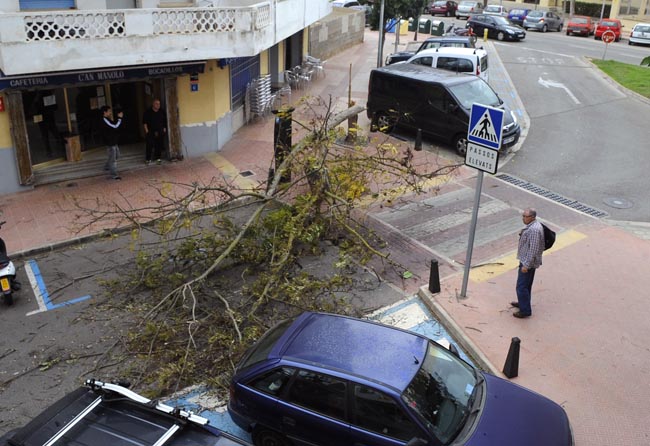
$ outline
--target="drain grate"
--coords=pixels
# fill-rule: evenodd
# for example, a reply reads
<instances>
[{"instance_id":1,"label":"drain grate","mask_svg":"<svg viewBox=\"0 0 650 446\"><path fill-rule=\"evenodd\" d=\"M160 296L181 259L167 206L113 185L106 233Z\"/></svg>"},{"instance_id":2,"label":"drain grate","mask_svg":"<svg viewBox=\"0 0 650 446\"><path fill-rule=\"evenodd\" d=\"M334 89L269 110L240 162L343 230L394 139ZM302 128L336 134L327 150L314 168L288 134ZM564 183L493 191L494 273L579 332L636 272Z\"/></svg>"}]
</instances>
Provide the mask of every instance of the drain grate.
<instances>
[{"instance_id":1,"label":"drain grate","mask_svg":"<svg viewBox=\"0 0 650 446\"><path fill-rule=\"evenodd\" d=\"M240 176L245 177L253 176L254 174L255 173L249 170L244 170L246 171L242 171L238 174L240 174Z\"/></svg>"},{"instance_id":2,"label":"drain grate","mask_svg":"<svg viewBox=\"0 0 650 446\"><path fill-rule=\"evenodd\" d=\"M575 200L571 199L565 197L529 182L516 178L507 174L498 174L497 178L533 193L544 197L591 216L599 218L609 215L605 212L586 205Z\"/></svg>"}]
</instances>

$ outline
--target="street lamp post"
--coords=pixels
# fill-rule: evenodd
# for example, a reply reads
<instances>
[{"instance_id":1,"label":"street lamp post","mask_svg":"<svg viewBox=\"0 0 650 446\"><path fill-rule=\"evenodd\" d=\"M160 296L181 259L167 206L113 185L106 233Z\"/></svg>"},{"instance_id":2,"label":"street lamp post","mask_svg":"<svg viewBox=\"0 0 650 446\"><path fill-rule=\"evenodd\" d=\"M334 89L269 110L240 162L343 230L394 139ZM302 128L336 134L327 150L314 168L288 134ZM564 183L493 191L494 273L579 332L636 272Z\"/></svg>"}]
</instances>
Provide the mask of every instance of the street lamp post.
<instances>
[{"instance_id":1,"label":"street lamp post","mask_svg":"<svg viewBox=\"0 0 650 446\"><path fill-rule=\"evenodd\" d=\"M384 24L384 0L381 0L380 8L379 27L379 42L378 53L377 66L378 68L382 66L383 52L383 46Z\"/></svg>"}]
</instances>

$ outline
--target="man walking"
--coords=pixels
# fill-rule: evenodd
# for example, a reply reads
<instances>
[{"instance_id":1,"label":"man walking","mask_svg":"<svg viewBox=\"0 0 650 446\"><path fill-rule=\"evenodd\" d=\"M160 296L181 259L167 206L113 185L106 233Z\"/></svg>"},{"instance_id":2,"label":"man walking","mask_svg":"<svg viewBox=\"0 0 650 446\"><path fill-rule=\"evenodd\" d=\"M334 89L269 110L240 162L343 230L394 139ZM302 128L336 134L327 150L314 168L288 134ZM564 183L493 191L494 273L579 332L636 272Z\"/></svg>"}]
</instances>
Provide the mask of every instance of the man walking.
<instances>
[{"instance_id":1,"label":"man walking","mask_svg":"<svg viewBox=\"0 0 650 446\"><path fill-rule=\"evenodd\" d=\"M542 265L542 256L544 249L544 232L541 223L536 220L536 213L535 209L529 208L523 211L522 216L525 228L520 231L517 256L520 261L518 271L516 290L518 301L510 303L514 307L519 308L519 310L512 315L518 318L525 318L532 315L531 300L531 292L536 269Z\"/></svg>"},{"instance_id":2,"label":"man walking","mask_svg":"<svg viewBox=\"0 0 650 446\"><path fill-rule=\"evenodd\" d=\"M143 124L146 141L146 164L150 164L154 158L159 165L161 162L161 155L164 145L164 139L167 133L167 120L165 111L161 107L161 103L159 99L154 99L151 107L144 112L143 117Z\"/></svg>"},{"instance_id":3,"label":"man walking","mask_svg":"<svg viewBox=\"0 0 650 446\"><path fill-rule=\"evenodd\" d=\"M119 111L117 114L118 119L114 120L111 107L107 106L103 106L101 109L102 115L102 132L107 148L108 159L107 160L104 169L109 171L114 180L122 180L117 171L117 160L119 157L119 148L118 144L119 138L119 128L122 124L123 112Z\"/></svg>"}]
</instances>

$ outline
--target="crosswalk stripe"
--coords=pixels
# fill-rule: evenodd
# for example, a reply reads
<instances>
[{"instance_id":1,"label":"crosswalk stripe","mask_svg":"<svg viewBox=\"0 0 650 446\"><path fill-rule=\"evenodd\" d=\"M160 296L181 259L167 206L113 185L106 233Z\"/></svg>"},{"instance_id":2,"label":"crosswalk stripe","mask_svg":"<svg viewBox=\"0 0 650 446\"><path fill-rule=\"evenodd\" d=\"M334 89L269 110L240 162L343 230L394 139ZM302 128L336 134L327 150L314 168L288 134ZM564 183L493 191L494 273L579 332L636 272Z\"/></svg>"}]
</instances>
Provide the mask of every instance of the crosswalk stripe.
<instances>
[{"instance_id":1,"label":"crosswalk stripe","mask_svg":"<svg viewBox=\"0 0 650 446\"><path fill-rule=\"evenodd\" d=\"M469 279L474 282L485 282L509 271L514 270L518 267L519 263L516 257L516 252L494 260L482 266L475 267L471 269ZM574 230L568 230L558 234L554 246L550 249L544 252L545 257L559 250L585 239L586 235Z\"/></svg>"}]
</instances>

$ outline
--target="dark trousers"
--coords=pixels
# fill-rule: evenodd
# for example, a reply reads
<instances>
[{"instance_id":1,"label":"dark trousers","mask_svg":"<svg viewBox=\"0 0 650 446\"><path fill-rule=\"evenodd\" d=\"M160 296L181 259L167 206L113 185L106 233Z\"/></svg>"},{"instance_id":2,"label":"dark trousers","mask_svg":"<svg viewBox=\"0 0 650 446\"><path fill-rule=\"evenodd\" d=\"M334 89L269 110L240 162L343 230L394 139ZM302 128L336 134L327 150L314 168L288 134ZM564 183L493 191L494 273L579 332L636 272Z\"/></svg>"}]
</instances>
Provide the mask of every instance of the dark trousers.
<instances>
[{"instance_id":1,"label":"dark trousers","mask_svg":"<svg viewBox=\"0 0 650 446\"><path fill-rule=\"evenodd\" d=\"M531 294L535 273L535 268L529 269L527 273L521 272L522 265L519 264L516 287L516 292L518 300L520 312L523 314L528 315L532 314L531 299Z\"/></svg>"},{"instance_id":2,"label":"dark trousers","mask_svg":"<svg viewBox=\"0 0 650 446\"><path fill-rule=\"evenodd\" d=\"M146 160L149 161L160 159L163 149L164 145L164 141L163 137L164 133L159 131L158 132L152 131L146 134Z\"/></svg>"}]
</instances>

